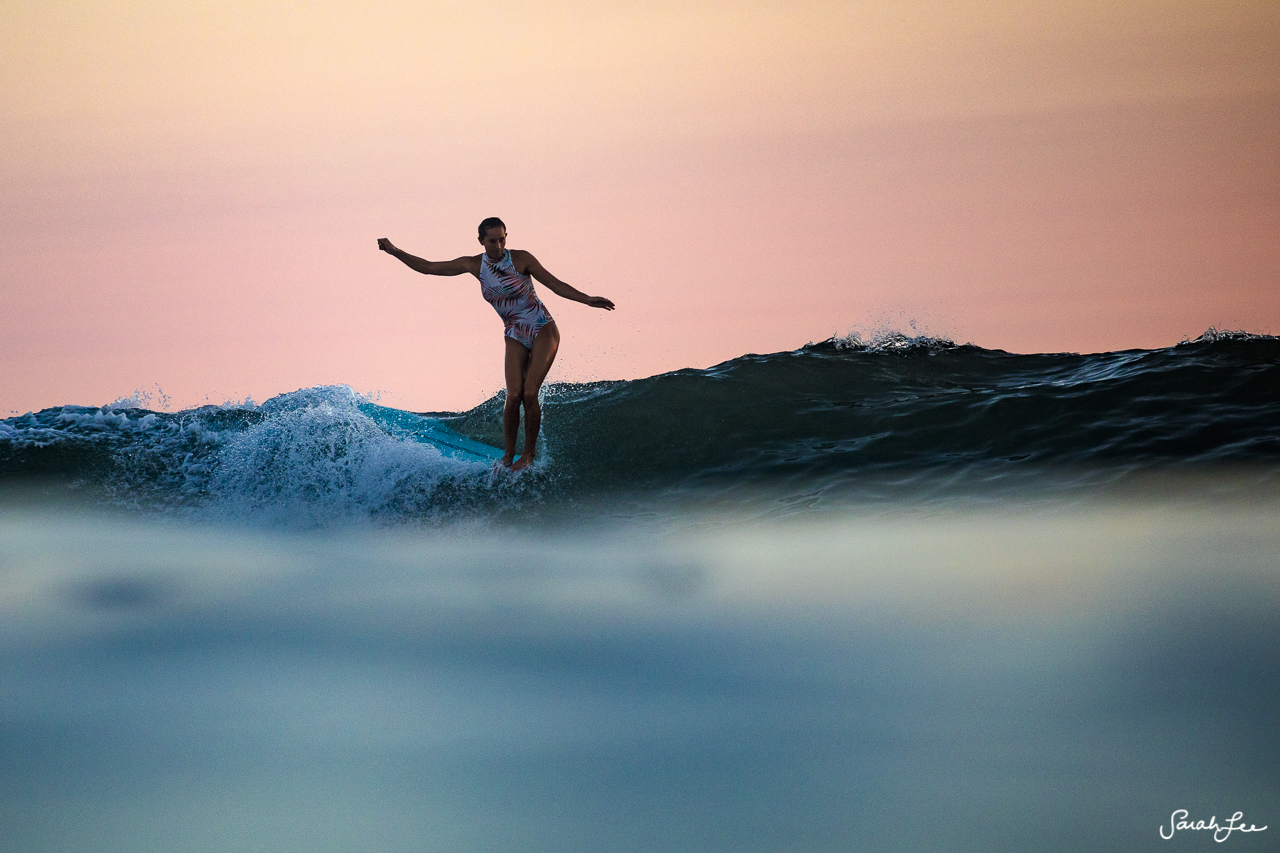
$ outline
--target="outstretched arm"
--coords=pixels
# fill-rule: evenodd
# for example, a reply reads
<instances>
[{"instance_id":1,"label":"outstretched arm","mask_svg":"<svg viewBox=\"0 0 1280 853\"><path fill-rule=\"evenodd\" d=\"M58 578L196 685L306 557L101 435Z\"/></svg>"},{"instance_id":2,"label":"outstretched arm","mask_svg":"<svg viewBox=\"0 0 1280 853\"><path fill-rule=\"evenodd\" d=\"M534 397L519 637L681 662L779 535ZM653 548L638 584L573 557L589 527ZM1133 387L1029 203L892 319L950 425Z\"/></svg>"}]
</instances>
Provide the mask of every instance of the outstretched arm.
<instances>
[{"instance_id":1,"label":"outstretched arm","mask_svg":"<svg viewBox=\"0 0 1280 853\"><path fill-rule=\"evenodd\" d=\"M460 257L451 261L433 262L411 255L397 248L386 238L379 238L377 248L397 258L417 272L430 275L452 276L466 273L479 274L479 262L477 257Z\"/></svg>"},{"instance_id":2,"label":"outstretched arm","mask_svg":"<svg viewBox=\"0 0 1280 853\"><path fill-rule=\"evenodd\" d=\"M614 310L615 306L611 300L600 296L588 296L552 275L529 252L522 250L512 250L512 258L516 268L531 276L561 297L606 310Z\"/></svg>"}]
</instances>

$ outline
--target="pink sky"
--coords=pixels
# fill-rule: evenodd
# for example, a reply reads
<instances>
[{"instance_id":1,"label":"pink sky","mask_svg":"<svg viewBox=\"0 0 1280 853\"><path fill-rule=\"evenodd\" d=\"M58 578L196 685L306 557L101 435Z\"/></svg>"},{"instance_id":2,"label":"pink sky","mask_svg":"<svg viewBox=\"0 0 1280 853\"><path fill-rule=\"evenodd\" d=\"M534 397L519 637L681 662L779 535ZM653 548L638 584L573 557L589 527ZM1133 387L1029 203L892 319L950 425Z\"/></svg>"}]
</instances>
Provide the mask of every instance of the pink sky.
<instances>
[{"instance_id":1,"label":"pink sky","mask_svg":"<svg viewBox=\"0 0 1280 853\"><path fill-rule=\"evenodd\" d=\"M501 324L471 278L423 278L375 250L378 236L433 260L476 253L475 223L492 214L508 221L511 246L531 250L560 278L619 304L608 314L543 294L565 337L551 381L636 377L878 328L917 329L1008 351L1084 351L1165 346L1214 326L1280 334L1280 4L1266 2L846 2L362 4L134 3L10 4L0 36L0 264L1 416L66 403L97 405L140 391L164 391L171 409L341 382L410 410L468 408L501 387Z\"/></svg>"}]
</instances>

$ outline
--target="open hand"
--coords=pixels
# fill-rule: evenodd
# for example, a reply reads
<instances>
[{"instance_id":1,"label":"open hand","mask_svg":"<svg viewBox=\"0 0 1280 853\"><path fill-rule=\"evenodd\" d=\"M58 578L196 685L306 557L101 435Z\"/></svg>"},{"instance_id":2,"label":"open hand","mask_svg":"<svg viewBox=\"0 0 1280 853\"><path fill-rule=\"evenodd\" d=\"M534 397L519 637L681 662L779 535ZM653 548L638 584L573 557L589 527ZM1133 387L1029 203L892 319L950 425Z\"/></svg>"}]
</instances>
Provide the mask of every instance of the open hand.
<instances>
[{"instance_id":1,"label":"open hand","mask_svg":"<svg viewBox=\"0 0 1280 853\"><path fill-rule=\"evenodd\" d=\"M598 296L588 297L585 303L591 307L599 308L607 310L614 310L615 306L613 302L605 297Z\"/></svg>"}]
</instances>

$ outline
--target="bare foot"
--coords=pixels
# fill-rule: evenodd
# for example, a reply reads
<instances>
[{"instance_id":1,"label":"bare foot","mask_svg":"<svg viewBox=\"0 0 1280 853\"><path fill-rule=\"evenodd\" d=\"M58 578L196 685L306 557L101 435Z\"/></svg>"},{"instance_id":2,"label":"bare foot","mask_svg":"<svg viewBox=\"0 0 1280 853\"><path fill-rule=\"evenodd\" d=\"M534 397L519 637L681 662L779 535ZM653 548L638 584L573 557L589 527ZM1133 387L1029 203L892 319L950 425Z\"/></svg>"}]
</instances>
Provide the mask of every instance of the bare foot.
<instances>
[{"instance_id":1,"label":"bare foot","mask_svg":"<svg viewBox=\"0 0 1280 853\"><path fill-rule=\"evenodd\" d=\"M511 470L514 472L519 471L532 464L535 460L533 456L527 454L522 456L511 465Z\"/></svg>"},{"instance_id":2,"label":"bare foot","mask_svg":"<svg viewBox=\"0 0 1280 853\"><path fill-rule=\"evenodd\" d=\"M495 461L493 466L495 470L506 469L510 469L512 466L512 458L504 456L501 460Z\"/></svg>"}]
</instances>

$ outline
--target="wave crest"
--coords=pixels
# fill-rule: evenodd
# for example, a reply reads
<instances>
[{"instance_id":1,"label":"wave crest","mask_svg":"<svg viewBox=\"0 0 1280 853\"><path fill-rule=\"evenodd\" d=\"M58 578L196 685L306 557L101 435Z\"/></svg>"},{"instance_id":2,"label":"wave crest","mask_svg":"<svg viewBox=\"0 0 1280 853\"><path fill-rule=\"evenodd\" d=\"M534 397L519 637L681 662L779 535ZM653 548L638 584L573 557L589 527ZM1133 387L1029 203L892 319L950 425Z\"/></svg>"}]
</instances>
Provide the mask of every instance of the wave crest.
<instances>
[{"instance_id":1,"label":"wave crest","mask_svg":"<svg viewBox=\"0 0 1280 853\"><path fill-rule=\"evenodd\" d=\"M1177 346L1185 346L1199 344L1207 344L1228 342L1278 341L1280 337L1269 335L1252 333L1242 330L1221 330L1211 326L1205 332L1195 339L1184 338Z\"/></svg>"}]
</instances>

